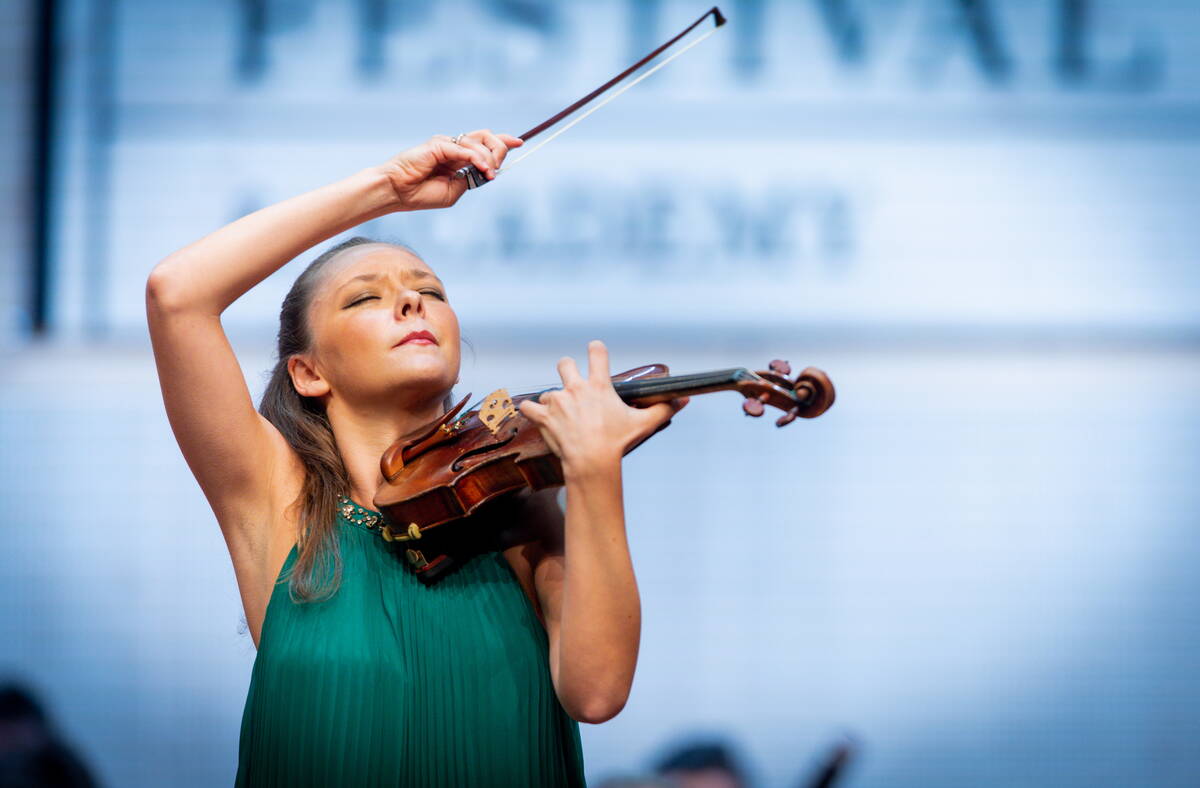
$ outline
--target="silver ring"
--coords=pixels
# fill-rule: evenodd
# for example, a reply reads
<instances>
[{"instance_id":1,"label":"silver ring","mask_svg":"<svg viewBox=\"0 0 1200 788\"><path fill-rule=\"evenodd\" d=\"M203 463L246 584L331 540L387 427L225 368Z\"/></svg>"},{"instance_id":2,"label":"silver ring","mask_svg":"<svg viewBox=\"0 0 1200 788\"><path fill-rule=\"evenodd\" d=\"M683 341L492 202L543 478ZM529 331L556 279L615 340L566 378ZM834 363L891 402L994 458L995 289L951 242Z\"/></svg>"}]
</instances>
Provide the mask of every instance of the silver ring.
<instances>
[{"instance_id":1,"label":"silver ring","mask_svg":"<svg viewBox=\"0 0 1200 788\"><path fill-rule=\"evenodd\" d=\"M463 133L455 136L451 138L452 143L456 144L460 144L460 140L467 134Z\"/></svg>"}]
</instances>

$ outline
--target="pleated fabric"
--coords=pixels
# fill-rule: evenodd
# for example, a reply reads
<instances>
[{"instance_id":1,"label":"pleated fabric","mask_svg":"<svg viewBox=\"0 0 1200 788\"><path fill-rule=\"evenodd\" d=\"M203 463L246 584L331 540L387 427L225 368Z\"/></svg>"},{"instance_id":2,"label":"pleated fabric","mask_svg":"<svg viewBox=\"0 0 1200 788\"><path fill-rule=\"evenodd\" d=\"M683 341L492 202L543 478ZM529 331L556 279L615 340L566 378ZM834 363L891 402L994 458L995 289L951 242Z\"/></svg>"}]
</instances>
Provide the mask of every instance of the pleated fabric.
<instances>
[{"instance_id":1,"label":"pleated fabric","mask_svg":"<svg viewBox=\"0 0 1200 788\"><path fill-rule=\"evenodd\" d=\"M344 575L335 596L324 602L293 604L285 582L276 584L266 612L242 722L236 786L271 788L275 786L385 786L393 788L584 786L579 725L562 710L550 679L547 635L502 553L478 555L431 588L423 586L408 568L402 553L370 529L339 512L338 531ZM295 548L284 563L281 579L297 558Z\"/></svg>"}]
</instances>

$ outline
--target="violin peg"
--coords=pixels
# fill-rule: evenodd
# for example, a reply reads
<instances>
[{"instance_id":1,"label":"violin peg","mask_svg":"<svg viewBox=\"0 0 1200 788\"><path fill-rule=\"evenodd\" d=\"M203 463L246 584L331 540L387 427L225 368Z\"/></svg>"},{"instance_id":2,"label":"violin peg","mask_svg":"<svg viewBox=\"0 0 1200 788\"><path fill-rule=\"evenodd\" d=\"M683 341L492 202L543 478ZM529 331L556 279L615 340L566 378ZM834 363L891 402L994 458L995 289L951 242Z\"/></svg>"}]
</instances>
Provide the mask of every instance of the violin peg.
<instances>
[{"instance_id":1,"label":"violin peg","mask_svg":"<svg viewBox=\"0 0 1200 788\"><path fill-rule=\"evenodd\" d=\"M788 361L779 359L776 359L769 362L768 369L773 372L785 376L789 376L792 370Z\"/></svg>"},{"instance_id":2,"label":"violin peg","mask_svg":"<svg viewBox=\"0 0 1200 788\"><path fill-rule=\"evenodd\" d=\"M765 413L765 406L759 399L748 397L743 401L743 410L747 416L760 417Z\"/></svg>"},{"instance_id":3,"label":"violin peg","mask_svg":"<svg viewBox=\"0 0 1200 788\"><path fill-rule=\"evenodd\" d=\"M795 407L787 412L776 421L776 426L781 427L785 426L795 420L799 414L799 407Z\"/></svg>"}]
</instances>

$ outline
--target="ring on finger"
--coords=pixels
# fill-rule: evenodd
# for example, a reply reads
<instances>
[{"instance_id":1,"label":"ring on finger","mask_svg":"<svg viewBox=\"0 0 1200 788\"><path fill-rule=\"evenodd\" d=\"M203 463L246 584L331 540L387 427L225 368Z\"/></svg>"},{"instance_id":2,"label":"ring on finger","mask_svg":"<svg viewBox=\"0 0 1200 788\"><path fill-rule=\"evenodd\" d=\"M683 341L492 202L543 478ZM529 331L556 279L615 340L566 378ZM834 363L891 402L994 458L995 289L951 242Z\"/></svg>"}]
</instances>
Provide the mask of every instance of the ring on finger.
<instances>
[{"instance_id":1,"label":"ring on finger","mask_svg":"<svg viewBox=\"0 0 1200 788\"><path fill-rule=\"evenodd\" d=\"M467 134L461 133L451 138L452 143L456 144L460 144L460 140Z\"/></svg>"}]
</instances>

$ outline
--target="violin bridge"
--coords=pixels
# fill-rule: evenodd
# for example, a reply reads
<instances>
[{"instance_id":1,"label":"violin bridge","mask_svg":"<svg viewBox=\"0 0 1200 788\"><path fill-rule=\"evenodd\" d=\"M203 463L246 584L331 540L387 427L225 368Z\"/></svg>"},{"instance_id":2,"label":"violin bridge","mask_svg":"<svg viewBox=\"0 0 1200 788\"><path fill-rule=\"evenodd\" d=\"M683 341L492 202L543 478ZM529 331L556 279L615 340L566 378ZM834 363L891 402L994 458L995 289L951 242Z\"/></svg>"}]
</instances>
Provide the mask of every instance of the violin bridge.
<instances>
[{"instance_id":1,"label":"violin bridge","mask_svg":"<svg viewBox=\"0 0 1200 788\"><path fill-rule=\"evenodd\" d=\"M479 419L490 431L494 435L498 432L502 423L516 412L511 397L505 388L500 388L486 397L480 409Z\"/></svg>"}]
</instances>

